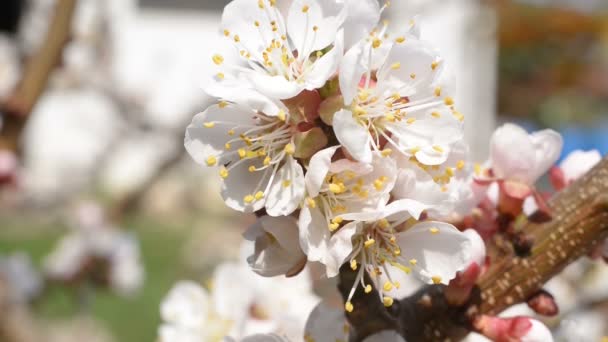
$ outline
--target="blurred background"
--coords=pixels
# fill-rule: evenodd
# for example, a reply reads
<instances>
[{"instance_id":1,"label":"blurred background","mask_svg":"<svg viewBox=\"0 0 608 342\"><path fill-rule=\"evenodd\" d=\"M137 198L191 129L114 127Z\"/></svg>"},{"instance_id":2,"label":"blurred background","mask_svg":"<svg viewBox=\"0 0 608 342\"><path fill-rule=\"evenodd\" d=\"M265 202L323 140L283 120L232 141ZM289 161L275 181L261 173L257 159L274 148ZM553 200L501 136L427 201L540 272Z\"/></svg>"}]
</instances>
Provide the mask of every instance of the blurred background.
<instances>
[{"instance_id":1,"label":"blurred background","mask_svg":"<svg viewBox=\"0 0 608 342\"><path fill-rule=\"evenodd\" d=\"M184 129L193 116L212 101L200 90L217 38L222 7L228 0L2 0L0 10L0 305L19 303L0 313L0 341L78 341L154 341L159 320L159 302L176 280L186 278L204 282L219 261L237 259L242 232L252 219L229 211L219 197L217 176L192 163L183 147ZM525 1L425 0L393 0L392 19L396 23L419 13L423 23L423 36L434 42L455 71L458 82L457 105L467 117L467 133L475 161L486 160L489 138L496 124L513 120L531 130L549 127L562 132L566 142L564 154L576 149L597 149L604 155L608 150L608 2L604 0L529 0Z\"/></svg>"}]
</instances>

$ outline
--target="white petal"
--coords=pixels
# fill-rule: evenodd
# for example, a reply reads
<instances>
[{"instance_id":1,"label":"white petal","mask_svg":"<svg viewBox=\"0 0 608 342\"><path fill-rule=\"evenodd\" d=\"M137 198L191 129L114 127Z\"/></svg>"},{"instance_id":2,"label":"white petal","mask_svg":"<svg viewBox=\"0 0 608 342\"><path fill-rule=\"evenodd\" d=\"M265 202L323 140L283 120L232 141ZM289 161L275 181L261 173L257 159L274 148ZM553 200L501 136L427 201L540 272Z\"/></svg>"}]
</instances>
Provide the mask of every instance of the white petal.
<instances>
[{"instance_id":1,"label":"white petal","mask_svg":"<svg viewBox=\"0 0 608 342\"><path fill-rule=\"evenodd\" d=\"M439 54L425 43L417 40L408 41L404 43L392 45L385 62L378 72L378 86L382 89L400 89L399 93L404 96L409 96L411 100L416 100L415 96L416 90L432 84L442 74L443 63L440 63L434 70L431 66L433 62L439 60ZM416 75L414 80L409 76L413 74ZM400 66L398 68L394 67L396 63Z\"/></svg>"},{"instance_id":2,"label":"white petal","mask_svg":"<svg viewBox=\"0 0 608 342\"><path fill-rule=\"evenodd\" d=\"M214 289L211 294L215 313L221 317L228 320L232 320L236 323L242 323L243 316L251 306L255 299L256 293L256 287L258 279L265 280L271 279L261 277L252 272L246 265L233 263L224 263L215 268L212 280L214 285Z\"/></svg>"},{"instance_id":3,"label":"white petal","mask_svg":"<svg viewBox=\"0 0 608 342\"><path fill-rule=\"evenodd\" d=\"M281 109L279 104L276 103L256 90L252 89L248 79L244 78L238 79L227 79L219 81L213 80L209 81L205 86L204 91L211 96L214 97L241 105L246 108L264 113L270 116L276 116Z\"/></svg>"},{"instance_id":4,"label":"white petal","mask_svg":"<svg viewBox=\"0 0 608 342\"><path fill-rule=\"evenodd\" d=\"M321 87L337 72L343 53L343 38L344 34L342 29L338 34L333 48L314 63L306 77L307 90L313 90Z\"/></svg>"},{"instance_id":5,"label":"white petal","mask_svg":"<svg viewBox=\"0 0 608 342\"><path fill-rule=\"evenodd\" d=\"M244 235L245 238L251 241L255 241L255 253L248 258L248 262L251 268L257 273L266 277L270 277L287 274L291 270L305 257L299 246L299 239L297 223L293 217L277 217L263 216L254 224L250 227Z\"/></svg>"},{"instance_id":6,"label":"white petal","mask_svg":"<svg viewBox=\"0 0 608 342\"><path fill-rule=\"evenodd\" d=\"M419 218L421 214L427 207L427 206L417 201L405 199L395 201L384 207L378 210L372 211L366 211L354 213L349 213L340 215L343 219L348 220L367 222L373 222L385 218L393 221L397 221L409 218L410 217Z\"/></svg>"},{"instance_id":7,"label":"white petal","mask_svg":"<svg viewBox=\"0 0 608 342\"><path fill-rule=\"evenodd\" d=\"M505 124L496 130L491 139L491 147L490 156L493 173L497 177L523 181L527 183L530 179L530 174L536 162L536 155L534 146L527 132L521 127L511 124Z\"/></svg>"},{"instance_id":8,"label":"white petal","mask_svg":"<svg viewBox=\"0 0 608 342\"><path fill-rule=\"evenodd\" d=\"M530 176L532 182L535 182L555 164L559 158L563 147L563 140L560 134L552 130L547 129L531 134L531 139L536 152L536 161L533 172Z\"/></svg>"},{"instance_id":9,"label":"white petal","mask_svg":"<svg viewBox=\"0 0 608 342\"><path fill-rule=\"evenodd\" d=\"M221 108L217 105L213 105L203 112L196 115L186 130L184 145L187 151L196 162L207 167L207 161L209 157L215 157L216 161L215 165L219 165L231 161L231 158L225 156L225 143L233 138L227 134L227 131L238 125L250 125L254 124L251 111L242 107L231 105ZM216 123L213 127L209 128L205 127L205 123ZM244 128L239 129L235 129L235 134L239 134L243 132ZM219 121L232 123L232 125L220 124Z\"/></svg>"},{"instance_id":10,"label":"white petal","mask_svg":"<svg viewBox=\"0 0 608 342\"><path fill-rule=\"evenodd\" d=\"M313 309L309 316L305 326L304 335L310 337L310 341L348 341L348 329L344 329L348 324L342 308L334 308L326 301L322 301Z\"/></svg>"},{"instance_id":11,"label":"white petal","mask_svg":"<svg viewBox=\"0 0 608 342\"><path fill-rule=\"evenodd\" d=\"M435 146L427 146L422 149L416 153L416 159L423 164L428 165L440 165L444 163L447 159L449 155L449 147L447 146L433 145ZM436 149L438 146L441 150L440 152Z\"/></svg>"},{"instance_id":12,"label":"white petal","mask_svg":"<svg viewBox=\"0 0 608 342\"><path fill-rule=\"evenodd\" d=\"M384 330L382 331L374 334L364 339L363 342L405 342L405 339L395 331L393 330Z\"/></svg>"},{"instance_id":13,"label":"white petal","mask_svg":"<svg viewBox=\"0 0 608 342\"><path fill-rule=\"evenodd\" d=\"M305 193L305 185L303 169L294 158L289 157L284 164L278 171L266 197L266 205L267 213L272 216L285 216L291 214L303 201Z\"/></svg>"},{"instance_id":14,"label":"white petal","mask_svg":"<svg viewBox=\"0 0 608 342\"><path fill-rule=\"evenodd\" d=\"M601 161L602 157L599 151L595 150L586 151L576 150L569 154L560 164L560 168L561 168L567 181L571 182L576 180L585 174L598 163Z\"/></svg>"},{"instance_id":15,"label":"white petal","mask_svg":"<svg viewBox=\"0 0 608 342\"><path fill-rule=\"evenodd\" d=\"M313 51L321 50L334 42L338 29L341 24L341 18L330 16L324 16L323 9L318 0L294 0L289 10L287 21L287 30L296 50L298 50L299 55L299 59L307 58ZM302 10L307 5L307 11ZM317 27L316 31L312 28Z\"/></svg>"},{"instance_id":16,"label":"white petal","mask_svg":"<svg viewBox=\"0 0 608 342\"><path fill-rule=\"evenodd\" d=\"M342 59L339 72L339 80L341 92L344 98L344 102L347 106L351 104L357 93L357 91L361 78L368 68L369 60L369 50L370 48L365 40L362 40L348 50Z\"/></svg>"},{"instance_id":17,"label":"white petal","mask_svg":"<svg viewBox=\"0 0 608 342\"><path fill-rule=\"evenodd\" d=\"M436 183L431 175L413 164L405 157L397 156L399 168L399 175L392 193L397 199L411 199L427 205L429 213L444 215L448 215L453 207L449 193L442 191L442 187Z\"/></svg>"},{"instance_id":18,"label":"white petal","mask_svg":"<svg viewBox=\"0 0 608 342\"><path fill-rule=\"evenodd\" d=\"M380 19L380 9L378 1L374 0L360 0L356 1L346 1L347 17L343 25L345 33L345 44L348 49L364 38L376 27Z\"/></svg>"},{"instance_id":19,"label":"white petal","mask_svg":"<svg viewBox=\"0 0 608 342\"><path fill-rule=\"evenodd\" d=\"M406 231L397 235L397 242L401 249L404 262L413 259L417 259L417 265L413 268L417 275L424 281L428 283L432 283L434 278L443 284L448 284L450 280L454 278L457 272L461 271L470 264L471 258L471 243L468 237L453 226L446 223L432 221L419 223Z\"/></svg>"},{"instance_id":20,"label":"white petal","mask_svg":"<svg viewBox=\"0 0 608 342\"><path fill-rule=\"evenodd\" d=\"M159 342L173 342L177 341L182 342L199 342L207 338L207 336L202 330L202 328L189 328L177 325L164 324L159 327L158 332L159 338Z\"/></svg>"},{"instance_id":21,"label":"white petal","mask_svg":"<svg viewBox=\"0 0 608 342\"><path fill-rule=\"evenodd\" d=\"M528 332L521 339L522 342L553 342L553 338L551 333L549 329L542 323L538 320L530 319L532 326Z\"/></svg>"},{"instance_id":22,"label":"white petal","mask_svg":"<svg viewBox=\"0 0 608 342\"><path fill-rule=\"evenodd\" d=\"M300 248L298 238L298 229L297 220L294 218L289 216L279 217L264 216L260 218L262 226L266 232L268 232L272 234L280 245L286 250L296 252L300 251Z\"/></svg>"},{"instance_id":23,"label":"white petal","mask_svg":"<svg viewBox=\"0 0 608 342\"><path fill-rule=\"evenodd\" d=\"M272 76L256 71L246 73L246 76L256 90L268 97L279 99L286 99L294 97L301 92L305 88L305 84L300 84L297 82L289 81L283 75Z\"/></svg>"},{"instance_id":24,"label":"white petal","mask_svg":"<svg viewBox=\"0 0 608 342\"><path fill-rule=\"evenodd\" d=\"M328 254L325 261L326 271L328 278L338 275L340 267L346 260L346 259L351 253L353 249L352 238L360 227L360 223L355 222L351 222L338 230L330 239L328 247Z\"/></svg>"},{"instance_id":25,"label":"white petal","mask_svg":"<svg viewBox=\"0 0 608 342\"><path fill-rule=\"evenodd\" d=\"M313 197L313 198L317 196L326 176L330 169L331 160L336 151L341 146L332 146L316 153L310 160L306 175L305 174L306 187L309 196Z\"/></svg>"},{"instance_id":26,"label":"white petal","mask_svg":"<svg viewBox=\"0 0 608 342\"><path fill-rule=\"evenodd\" d=\"M484 266L486 255L486 249L485 244L483 240L476 230L472 229L468 229L464 231L464 233L471 243L470 254L471 261L476 263L480 266Z\"/></svg>"},{"instance_id":27,"label":"white petal","mask_svg":"<svg viewBox=\"0 0 608 342\"><path fill-rule=\"evenodd\" d=\"M372 155L370 147L370 135L366 127L363 126L358 123L353 116L353 113L347 110L342 110L334 114L333 125L334 131L338 140L353 158L361 162L368 163L372 161Z\"/></svg>"},{"instance_id":28,"label":"white petal","mask_svg":"<svg viewBox=\"0 0 608 342\"><path fill-rule=\"evenodd\" d=\"M238 35L240 39L239 45L252 55L253 58L258 61L263 61L261 52L269 45L270 41L265 41L271 39L274 35L266 9L259 8L257 1L243 0L232 0L224 9L222 17L222 29L228 30L231 36L225 39L232 39L233 35ZM279 14L271 19L278 21L277 26L284 29L284 18ZM257 21L261 24L258 28L253 25Z\"/></svg>"},{"instance_id":29,"label":"white petal","mask_svg":"<svg viewBox=\"0 0 608 342\"><path fill-rule=\"evenodd\" d=\"M308 206L304 206L300 213L298 227L299 225L299 231L300 245L302 249L307 256L309 261L319 261L324 260L328 252L328 246L331 235L328 226L327 220L321 212L318 207L310 208Z\"/></svg>"},{"instance_id":30,"label":"white petal","mask_svg":"<svg viewBox=\"0 0 608 342\"><path fill-rule=\"evenodd\" d=\"M235 210L247 213L257 211L263 208L265 203L264 199L258 200L248 203L244 200L246 196L254 196L259 191L263 191L269 180L270 174L263 171L249 172L249 166L253 165L257 167L261 167L262 161L257 160L243 162L231 169L228 177L222 181L221 194L227 206Z\"/></svg>"},{"instance_id":31,"label":"white petal","mask_svg":"<svg viewBox=\"0 0 608 342\"><path fill-rule=\"evenodd\" d=\"M161 315L164 321L177 324L181 326L193 328L201 327L207 319L209 307L209 300L207 292L198 284L190 281L181 281L174 286L163 300L160 307Z\"/></svg>"}]
</instances>

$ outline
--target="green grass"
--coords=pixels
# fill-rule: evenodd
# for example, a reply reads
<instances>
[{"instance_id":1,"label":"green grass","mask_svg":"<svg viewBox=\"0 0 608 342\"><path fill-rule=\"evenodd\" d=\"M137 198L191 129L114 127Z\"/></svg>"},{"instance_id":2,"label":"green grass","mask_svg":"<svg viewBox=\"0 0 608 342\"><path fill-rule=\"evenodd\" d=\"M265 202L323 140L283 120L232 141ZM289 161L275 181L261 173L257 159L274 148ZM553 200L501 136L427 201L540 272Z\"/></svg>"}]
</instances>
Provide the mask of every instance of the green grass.
<instances>
[{"instance_id":1,"label":"green grass","mask_svg":"<svg viewBox=\"0 0 608 342\"><path fill-rule=\"evenodd\" d=\"M146 279L143 289L134 298L122 298L106 291L95 291L90 299L88 308L93 316L102 321L103 325L109 328L118 341L155 341L157 327L160 322L159 313L159 305L161 300L176 280L188 275L187 270L180 266L179 255L182 246L188 235L184 229L177 229L142 220L130 220L129 226L134 228L140 239L143 260L146 270ZM11 226L10 231L32 228L37 230L37 234L0 234L0 255L22 250L29 254L38 266L43 257L50 252L61 235L59 227L42 228L38 226L22 227L19 223L19 227ZM52 288L36 306L36 311L42 318L58 319L78 314L82 308L72 291L64 288Z\"/></svg>"}]
</instances>

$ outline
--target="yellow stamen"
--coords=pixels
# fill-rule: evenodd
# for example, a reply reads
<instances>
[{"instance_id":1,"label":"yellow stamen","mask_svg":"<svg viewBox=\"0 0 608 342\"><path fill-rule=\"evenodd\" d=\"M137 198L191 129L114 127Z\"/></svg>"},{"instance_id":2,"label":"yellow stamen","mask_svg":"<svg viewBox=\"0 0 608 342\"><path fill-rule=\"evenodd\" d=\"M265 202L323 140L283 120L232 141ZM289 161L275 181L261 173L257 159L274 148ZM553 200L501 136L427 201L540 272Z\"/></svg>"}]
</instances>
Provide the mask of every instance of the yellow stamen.
<instances>
[{"instance_id":1,"label":"yellow stamen","mask_svg":"<svg viewBox=\"0 0 608 342\"><path fill-rule=\"evenodd\" d=\"M254 196L250 195L246 195L244 198L244 202L248 204L252 203L254 200L255 199Z\"/></svg>"},{"instance_id":2,"label":"yellow stamen","mask_svg":"<svg viewBox=\"0 0 608 342\"><path fill-rule=\"evenodd\" d=\"M446 97L444 100L445 104L448 106L452 106L454 103L454 101L452 97Z\"/></svg>"},{"instance_id":3,"label":"yellow stamen","mask_svg":"<svg viewBox=\"0 0 608 342\"><path fill-rule=\"evenodd\" d=\"M367 294L371 292L372 292L372 286L368 284L368 286L367 284L364 290L365 293Z\"/></svg>"},{"instance_id":4,"label":"yellow stamen","mask_svg":"<svg viewBox=\"0 0 608 342\"><path fill-rule=\"evenodd\" d=\"M432 233L430 234L438 234L440 232L438 228L434 227L433 227L428 230Z\"/></svg>"},{"instance_id":5,"label":"yellow stamen","mask_svg":"<svg viewBox=\"0 0 608 342\"><path fill-rule=\"evenodd\" d=\"M206 164L209 166L213 166L217 164L217 158L214 156L209 156L206 160Z\"/></svg>"},{"instance_id":6,"label":"yellow stamen","mask_svg":"<svg viewBox=\"0 0 608 342\"><path fill-rule=\"evenodd\" d=\"M384 291L388 292L392 290L393 288L393 284L391 282L387 281L386 281L383 287Z\"/></svg>"},{"instance_id":7,"label":"yellow stamen","mask_svg":"<svg viewBox=\"0 0 608 342\"><path fill-rule=\"evenodd\" d=\"M260 191L258 191L255 195L255 199L258 200L262 199L264 196L264 192Z\"/></svg>"},{"instance_id":8,"label":"yellow stamen","mask_svg":"<svg viewBox=\"0 0 608 342\"><path fill-rule=\"evenodd\" d=\"M286 115L284 111L282 110L281 109L277 115L278 119L282 121L286 121Z\"/></svg>"},{"instance_id":9,"label":"yellow stamen","mask_svg":"<svg viewBox=\"0 0 608 342\"><path fill-rule=\"evenodd\" d=\"M295 148L293 144L291 143L290 143L286 145L284 149L285 153L287 153L289 155L293 155L295 152Z\"/></svg>"},{"instance_id":10,"label":"yellow stamen","mask_svg":"<svg viewBox=\"0 0 608 342\"><path fill-rule=\"evenodd\" d=\"M224 59L221 55L217 54L214 54L212 58L213 62L217 65L221 65L223 63Z\"/></svg>"},{"instance_id":11,"label":"yellow stamen","mask_svg":"<svg viewBox=\"0 0 608 342\"><path fill-rule=\"evenodd\" d=\"M383 303L385 307L389 307L393 305L394 301L394 299L390 297L384 297L383 299Z\"/></svg>"},{"instance_id":12,"label":"yellow stamen","mask_svg":"<svg viewBox=\"0 0 608 342\"><path fill-rule=\"evenodd\" d=\"M204 127L209 128L213 128L215 125L215 123L213 122L207 122L203 123Z\"/></svg>"},{"instance_id":13,"label":"yellow stamen","mask_svg":"<svg viewBox=\"0 0 608 342\"><path fill-rule=\"evenodd\" d=\"M457 170L462 170L465 166L465 161L461 160L457 162L456 166Z\"/></svg>"},{"instance_id":14,"label":"yellow stamen","mask_svg":"<svg viewBox=\"0 0 608 342\"><path fill-rule=\"evenodd\" d=\"M374 38L373 42L372 43L372 47L375 49L379 48L381 46L382 42L383 41L378 38Z\"/></svg>"},{"instance_id":15,"label":"yellow stamen","mask_svg":"<svg viewBox=\"0 0 608 342\"><path fill-rule=\"evenodd\" d=\"M365 247L368 248L375 244L375 240L373 239L369 239L365 241L364 244Z\"/></svg>"},{"instance_id":16,"label":"yellow stamen","mask_svg":"<svg viewBox=\"0 0 608 342\"><path fill-rule=\"evenodd\" d=\"M228 171L225 167L223 167L221 168L219 173L221 178L225 179L229 176L229 172Z\"/></svg>"},{"instance_id":17,"label":"yellow stamen","mask_svg":"<svg viewBox=\"0 0 608 342\"><path fill-rule=\"evenodd\" d=\"M431 277L433 283L436 284L440 284L442 280L443 279L439 276L435 276Z\"/></svg>"},{"instance_id":18,"label":"yellow stamen","mask_svg":"<svg viewBox=\"0 0 608 342\"><path fill-rule=\"evenodd\" d=\"M350 313L354 310L354 306L353 305L350 301L345 303L345 311L349 313Z\"/></svg>"},{"instance_id":19,"label":"yellow stamen","mask_svg":"<svg viewBox=\"0 0 608 342\"><path fill-rule=\"evenodd\" d=\"M312 198L308 197L306 200L308 207L312 208L316 208L316 201Z\"/></svg>"}]
</instances>

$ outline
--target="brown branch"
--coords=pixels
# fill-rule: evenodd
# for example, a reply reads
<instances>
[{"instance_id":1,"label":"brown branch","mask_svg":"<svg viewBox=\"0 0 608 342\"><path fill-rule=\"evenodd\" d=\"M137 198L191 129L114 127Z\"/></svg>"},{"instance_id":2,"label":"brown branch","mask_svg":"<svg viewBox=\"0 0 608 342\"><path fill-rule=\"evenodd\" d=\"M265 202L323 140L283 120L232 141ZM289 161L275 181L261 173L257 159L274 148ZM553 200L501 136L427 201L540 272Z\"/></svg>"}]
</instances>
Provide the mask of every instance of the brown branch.
<instances>
[{"instance_id":1,"label":"brown branch","mask_svg":"<svg viewBox=\"0 0 608 342\"><path fill-rule=\"evenodd\" d=\"M26 63L21 79L11 96L1 105L1 109L6 115L0 135L0 149L8 149L14 151L18 151L20 137L29 115L46 87L52 71L60 63L63 47L68 41L71 30L71 23L77 0L58 0L55 8L55 12L45 37L40 48Z\"/></svg>"},{"instance_id":2,"label":"brown branch","mask_svg":"<svg viewBox=\"0 0 608 342\"><path fill-rule=\"evenodd\" d=\"M581 179L554 197L548 204L553 214L553 220L544 224L526 223L519 229L534 241L530 254L524 257L518 256L512 245L504 236L499 234L488 245L491 266L478 282L471 299L462 306L452 306L448 304L443 293L444 287L439 285L427 286L414 295L396 302L390 311L384 310L377 297L360 294L354 298L356 310L347 316L353 328L352 341L360 341L370 334L385 329L396 329L409 341L458 341L470 331L473 319L480 314L497 314L512 305L524 302L540 290L547 281L562 271L565 267L579 258L588 254L608 236L608 156ZM347 296L353 282L353 272L347 267L342 267L339 287L343 296Z\"/></svg>"}]
</instances>

